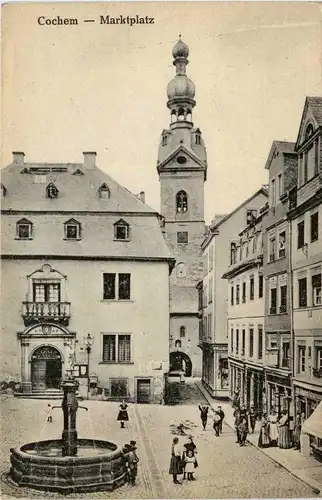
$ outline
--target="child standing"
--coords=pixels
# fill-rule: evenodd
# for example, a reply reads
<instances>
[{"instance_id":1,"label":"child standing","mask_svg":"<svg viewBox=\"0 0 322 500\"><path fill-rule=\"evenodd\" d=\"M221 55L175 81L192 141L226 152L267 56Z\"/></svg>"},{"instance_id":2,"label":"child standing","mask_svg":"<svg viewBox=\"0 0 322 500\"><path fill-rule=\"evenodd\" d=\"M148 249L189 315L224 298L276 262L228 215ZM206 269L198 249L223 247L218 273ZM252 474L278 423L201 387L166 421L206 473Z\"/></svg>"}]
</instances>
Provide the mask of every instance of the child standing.
<instances>
[{"instance_id":1,"label":"child standing","mask_svg":"<svg viewBox=\"0 0 322 500\"><path fill-rule=\"evenodd\" d=\"M46 411L47 415L47 422L51 422L51 423L53 422L52 417L52 412L53 410L50 404L48 404L47 413Z\"/></svg>"},{"instance_id":2,"label":"child standing","mask_svg":"<svg viewBox=\"0 0 322 500\"><path fill-rule=\"evenodd\" d=\"M188 450L185 457L185 472L187 475L187 480L195 480L194 475L193 477L194 469L197 467L196 458L194 455L192 450Z\"/></svg>"}]
</instances>

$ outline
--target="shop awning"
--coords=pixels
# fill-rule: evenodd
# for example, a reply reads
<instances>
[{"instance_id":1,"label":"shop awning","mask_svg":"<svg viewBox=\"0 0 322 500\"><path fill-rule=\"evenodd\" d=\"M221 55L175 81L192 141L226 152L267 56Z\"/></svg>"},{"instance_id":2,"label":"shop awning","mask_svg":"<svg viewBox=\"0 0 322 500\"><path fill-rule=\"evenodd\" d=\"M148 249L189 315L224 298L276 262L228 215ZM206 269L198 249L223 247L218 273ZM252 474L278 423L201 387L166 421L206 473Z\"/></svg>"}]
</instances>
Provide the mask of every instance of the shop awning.
<instances>
[{"instance_id":1,"label":"shop awning","mask_svg":"<svg viewBox=\"0 0 322 500\"><path fill-rule=\"evenodd\" d=\"M303 424L302 428L302 432L319 438L322 439L322 400L310 416Z\"/></svg>"}]
</instances>

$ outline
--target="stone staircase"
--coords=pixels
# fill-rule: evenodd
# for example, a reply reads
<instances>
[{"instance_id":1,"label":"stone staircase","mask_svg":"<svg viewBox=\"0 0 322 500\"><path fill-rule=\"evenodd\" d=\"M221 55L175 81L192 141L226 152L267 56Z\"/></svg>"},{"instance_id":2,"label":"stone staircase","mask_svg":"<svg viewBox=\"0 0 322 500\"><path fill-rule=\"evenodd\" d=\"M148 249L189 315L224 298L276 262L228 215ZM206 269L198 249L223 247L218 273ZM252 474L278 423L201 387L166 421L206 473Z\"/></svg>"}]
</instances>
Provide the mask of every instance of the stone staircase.
<instances>
[{"instance_id":1,"label":"stone staircase","mask_svg":"<svg viewBox=\"0 0 322 500\"><path fill-rule=\"evenodd\" d=\"M48 390L40 391L33 391L28 393L16 392L14 394L15 397L22 399L32 399L53 400L61 400L63 397L63 393L61 390L57 389L46 389Z\"/></svg>"}]
</instances>

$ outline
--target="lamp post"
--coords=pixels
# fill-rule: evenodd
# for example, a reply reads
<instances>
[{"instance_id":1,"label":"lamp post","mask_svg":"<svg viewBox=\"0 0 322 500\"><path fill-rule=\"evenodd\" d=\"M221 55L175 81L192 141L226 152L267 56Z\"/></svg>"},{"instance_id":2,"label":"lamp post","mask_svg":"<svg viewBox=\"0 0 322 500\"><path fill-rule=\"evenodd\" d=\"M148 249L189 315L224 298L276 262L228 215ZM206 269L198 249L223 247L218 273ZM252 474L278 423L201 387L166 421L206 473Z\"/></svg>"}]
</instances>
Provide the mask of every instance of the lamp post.
<instances>
[{"instance_id":1,"label":"lamp post","mask_svg":"<svg viewBox=\"0 0 322 500\"><path fill-rule=\"evenodd\" d=\"M85 338L84 336L84 341L85 347L87 354L87 366L88 374L87 372L88 377L87 392L87 399L89 399L90 387L90 369L89 371L90 365L90 356L91 350L94 340L94 339L89 332Z\"/></svg>"}]
</instances>

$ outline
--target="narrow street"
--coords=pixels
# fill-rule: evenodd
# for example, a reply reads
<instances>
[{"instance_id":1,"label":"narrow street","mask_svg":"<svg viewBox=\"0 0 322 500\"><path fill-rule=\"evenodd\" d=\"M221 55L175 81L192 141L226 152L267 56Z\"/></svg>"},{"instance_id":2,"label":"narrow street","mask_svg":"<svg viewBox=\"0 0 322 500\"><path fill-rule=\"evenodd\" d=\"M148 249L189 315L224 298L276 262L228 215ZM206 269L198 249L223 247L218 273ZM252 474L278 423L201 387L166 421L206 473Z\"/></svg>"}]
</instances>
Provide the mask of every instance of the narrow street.
<instances>
[{"instance_id":1,"label":"narrow street","mask_svg":"<svg viewBox=\"0 0 322 500\"><path fill-rule=\"evenodd\" d=\"M314 497L312 490L250 445L242 448L235 444L235 433L225 424L222 434L218 439L214 435L210 421L206 432L201 430L198 406L203 397L192 380L179 389L181 398L180 404L171 406L155 405L129 405L129 423L125 429L121 429L116 419L118 408L117 403L94 401L86 401L82 403L89 408L88 412L79 410L77 416L78 431L79 437L106 439L122 445L132 439L137 440L138 454L140 459L137 484L133 487L125 486L111 493L100 492L83 495L70 495L71 498L177 498L298 497ZM19 400L11 397L2 400L2 444L1 448L2 498L11 497L21 498L27 496L42 498L44 493L17 488L8 477L10 447L37 440L55 438L61 435L62 425L62 415L59 409L55 410L53 423L47 423L45 413L48 402L36 400ZM197 445L199 466L196 470L196 482L184 481L182 485L174 485L168 472L173 435L169 426L185 422ZM184 444L186 437L180 436L180 444ZM47 493L47 497L59 497L53 493Z\"/></svg>"}]
</instances>

